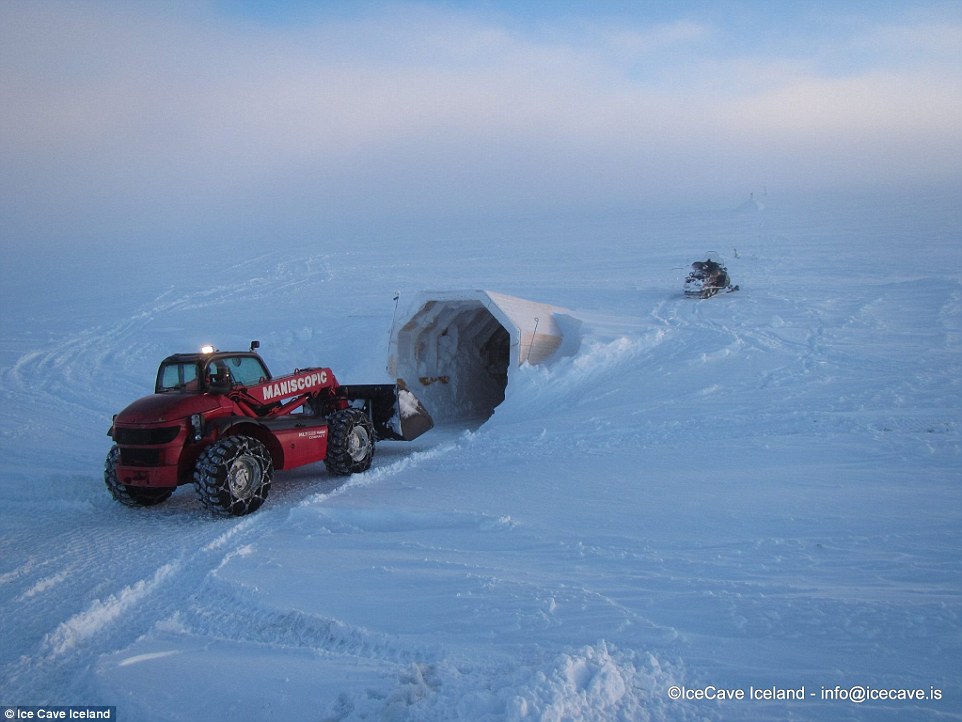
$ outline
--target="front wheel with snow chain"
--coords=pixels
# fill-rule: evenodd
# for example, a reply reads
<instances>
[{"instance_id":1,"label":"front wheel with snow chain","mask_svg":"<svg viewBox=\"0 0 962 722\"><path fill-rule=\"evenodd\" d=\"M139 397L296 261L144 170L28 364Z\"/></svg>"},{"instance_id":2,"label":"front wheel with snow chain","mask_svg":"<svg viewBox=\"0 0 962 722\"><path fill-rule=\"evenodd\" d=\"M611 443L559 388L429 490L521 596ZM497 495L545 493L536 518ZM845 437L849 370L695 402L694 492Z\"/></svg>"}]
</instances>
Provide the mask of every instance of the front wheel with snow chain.
<instances>
[{"instance_id":1,"label":"front wheel with snow chain","mask_svg":"<svg viewBox=\"0 0 962 722\"><path fill-rule=\"evenodd\" d=\"M113 446L106 457L104 469L104 482L113 498L120 503L130 507L148 507L157 505L167 500L173 493L173 488L154 488L130 486L122 483L117 474L117 467L120 463L121 453L118 446Z\"/></svg>"},{"instance_id":2,"label":"front wheel with snow chain","mask_svg":"<svg viewBox=\"0 0 962 722\"><path fill-rule=\"evenodd\" d=\"M205 449L196 463L194 473L194 484L201 501L208 510L220 516L241 516L256 511L267 498L271 486L273 473L273 460L265 446L255 438L237 435L225 437Z\"/></svg>"},{"instance_id":3,"label":"front wheel with snow chain","mask_svg":"<svg viewBox=\"0 0 962 722\"><path fill-rule=\"evenodd\" d=\"M334 412L329 421L328 443L325 464L329 472L333 475L342 476L363 472L370 468L374 454L375 440L373 425L366 413L359 409L349 408Z\"/></svg>"}]
</instances>

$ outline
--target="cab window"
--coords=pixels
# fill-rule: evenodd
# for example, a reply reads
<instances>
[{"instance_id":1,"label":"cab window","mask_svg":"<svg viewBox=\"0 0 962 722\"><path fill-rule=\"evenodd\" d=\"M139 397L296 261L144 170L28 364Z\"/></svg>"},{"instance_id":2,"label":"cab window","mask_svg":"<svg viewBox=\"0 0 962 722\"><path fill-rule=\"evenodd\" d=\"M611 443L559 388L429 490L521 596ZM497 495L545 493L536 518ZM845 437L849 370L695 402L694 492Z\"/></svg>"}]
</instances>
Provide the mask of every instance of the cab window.
<instances>
[{"instance_id":1,"label":"cab window","mask_svg":"<svg viewBox=\"0 0 962 722\"><path fill-rule=\"evenodd\" d=\"M196 390L198 376L196 363L191 362L187 363L170 363L162 365L158 377L155 391L158 393L192 391Z\"/></svg>"},{"instance_id":2,"label":"cab window","mask_svg":"<svg viewBox=\"0 0 962 722\"><path fill-rule=\"evenodd\" d=\"M217 360L216 364L218 369L222 374L225 369L233 385L252 386L268 380L270 376L260 359L252 356L238 356L236 357L225 357Z\"/></svg>"}]
</instances>

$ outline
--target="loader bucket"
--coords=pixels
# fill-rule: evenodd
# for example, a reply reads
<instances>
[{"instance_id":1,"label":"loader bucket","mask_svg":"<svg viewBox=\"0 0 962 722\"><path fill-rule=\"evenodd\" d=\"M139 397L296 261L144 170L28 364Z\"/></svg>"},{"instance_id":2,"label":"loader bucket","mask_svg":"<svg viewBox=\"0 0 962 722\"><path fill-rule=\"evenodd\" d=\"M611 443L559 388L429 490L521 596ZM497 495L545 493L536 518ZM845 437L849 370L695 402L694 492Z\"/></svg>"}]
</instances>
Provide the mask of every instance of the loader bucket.
<instances>
[{"instance_id":1,"label":"loader bucket","mask_svg":"<svg viewBox=\"0 0 962 722\"><path fill-rule=\"evenodd\" d=\"M342 386L351 404L365 409L371 418L377 437L383 439L412 441L433 427L434 423L430 414L416 397L407 388L402 379L396 385L386 384L352 385Z\"/></svg>"}]
</instances>

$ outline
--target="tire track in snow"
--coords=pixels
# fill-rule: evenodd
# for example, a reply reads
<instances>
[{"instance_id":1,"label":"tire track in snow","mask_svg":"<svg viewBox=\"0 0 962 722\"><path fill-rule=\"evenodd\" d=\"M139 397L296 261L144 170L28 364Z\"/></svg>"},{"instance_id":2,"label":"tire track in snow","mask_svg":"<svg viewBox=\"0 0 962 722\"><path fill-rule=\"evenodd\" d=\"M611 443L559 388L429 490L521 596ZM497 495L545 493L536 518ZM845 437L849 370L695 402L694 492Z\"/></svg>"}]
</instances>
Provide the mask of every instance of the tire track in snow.
<instances>
[{"instance_id":1,"label":"tire track in snow","mask_svg":"<svg viewBox=\"0 0 962 722\"><path fill-rule=\"evenodd\" d=\"M62 570L50 576L40 579L31 587L14 600L21 602L36 596L47 592L52 589L61 585L71 577L72 573L68 570Z\"/></svg>"},{"instance_id":2,"label":"tire track in snow","mask_svg":"<svg viewBox=\"0 0 962 722\"><path fill-rule=\"evenodd\" d=\"M257 592L223 580L213 573L205 581L200 593L194 596L186 607L177 610L165 620L158 622L162 628L176 630L177 634L256 645L265 645L276 648L305 650L316 655L358 658L396 666L404 666L439 656L437 652L403 643L390 635L378 633L331 618L319 616L294 609L275 608L259 601Z\"/></svg>"},{"instance_id":3,"label":"tire track in snow","mask_svg":"<svg viewBox=\"0 0 962 722\"><path fill-rule=\"evenodd\" d=\"M81 690L97 659L130 647L158 624L182 622L198 634L253 643L307 648L313 652L356 655L395 665L412 663L417 654L387 640L336 622L263 607L254 596L217 578L217 572L235 557L255 551L254 540L291 512L292 503L264 507L255 515L232 521L228 529L195 509L187 495L176 496L163 507L144 510L118 509L105 498L94 506L94 515L67 524L68 509L62 508L60 520L45 518L58 533L48 533L23 522L20 540L32 555L0 576L0 601L6 598L0 618L5 627L14 628L16 619L27 618L33 622L17 633L20 640L9 649L21 654L0 668L8 690L26 700L43 690L60 689L66 701L70 689ZM455 451L462 442L458 439L404 456L300 501L300 505L317 503L356 487L375 484ZM87 594L77 592L76 586L89 585ZM298 503L296 489L290 502Z\"/></svg>"},{"instance_id":4,"label":"tire track in snow","mask_svg":"<svg viewBox=\"0 0 962 722\"><path fill-rule=\"evenodd\" d=\"M293 510L305 505L321 503L330 496L393 478L401 472L442 457L459 447L457 440L373 468L327 491L272 508L267 506L200 545L196 555L178 560L173 570L160 569L142 585L133 585L117 598L118 605L129 599L133 604L123 613L143 616L146 622L136 629L122 628L112 632L105 625L100 634L81 639L77 650L69 649L63 657L76 667L82 658L99 678L141 662L170 656L165 650L172 643L176 649L204 649L224 643L241 654L281 654L286 660L291 655L339 667L345 664L380 670L386 680L397 679L396 686L389 683L385 693L392 697L386 702L364 699L362 707L400 704L417 685L415 680L432 675L433 664L444 656L429 643L413 644L397 637L283 605L275 608L256 587L221 572L235 560L251 556L257 565L257 538L278 528ZM82 646L87 650L75 665L70 657ZM83 627L84 616L65 624L70 628ZM101 612L101 606L93 603L88 610L94 617Z\"/></svg>"},{"instance_id":5,"label":"tire track in snow","mask_svg":"<svg viewBox=\"0 0 962 722\"><path fill-rule=\"evenodd\" d=\"M235 559L257 555L257 536L278 527L278 522L292 511L291 504L272 509L264 508L205 544L199 553L207 560L193 572L185 568L172 570L169 578L159 569L155 599L144 599L136 613L146 613L152 623L139 635L129 634L110 645L99 645L100 674L111 667L122 668L143 660L165 657L165 652L151 651L157 643L164 645L174 638L178 647L194 648L191 638L199 640L206 646L212 642L226 642L257 650L271 649L286 654L306 653L310 659L328 660L332 664L357 664L359 659L366 668L378 668L399 681L388 706L406 698L408 687L424 676L430 676L434 665L445 656L429 643L412 644L397 637L353 625L334 618L285 607L274 607L254 588L219 573ZM292 508L318 504L352 489L377 484L418 466L439 459L461 447L460 438L412 454L354 476L330 490L313 494ZM177 603L169 603L171 593L162 589L180 590ZM167 614L152 615L153 610L167 609Z\"/></svg>"},{"instance_id":6,"label":"tire track in snow","mask_svg":"<svg viewBox=\"0 0 962 722\"><path fill-rule=\"evenodd\" d=\"M462 448L464 442L471 439L471 432L459 432L456 440L440 442L421 451L414 451L382 466L376 464L368 471L350 476L342 483L329 490L314 494L300 502L300 506L309 506L317 504L344 493L351 489L376 485L387 479L394 477L408 470L444 457ZM431 432L436 433L444 430L436 429ZM375 452L375 463L377 459L377 452Z\"/></svg>"},{"instance_id":7,"label":"tire track in snow","mask_svg":"<svg viewBox=\"0 0 962 722\"><path fill-rule=\"evenodd\" d=\"M296 288L307 284L334 278L327 256L310 256L305 259L282 261L262 275L213 286L207 286L174 296L173 289L169 289L128 316L110 325L89 327L58 341L49 349L25 352L4 374L7 389L51 395L53 389L71 389L76 392L87 387L98 378L97 372L105 368L116 369L116 349L129 346L126 342L159 318L179 312L202 310L225 303L229 299L231 303L262 298L276 294L278 290ZM266 256L239 264L227 271L241 271L251 266L257 267ZM90 396L78 393L78 397L89 403ZM55 380L63 380L57 384L48 383Z\"/></svg>"},{"instance_id":8,"label":"tire track in snow","mask_svg":"<svg viewBox=\"0 0 962 722\"><path fill-rule=\"evenodd\" d=\"M50 690L57 690L62 704L71 703L71 689L82 695L86 678L99 657L130 646L159 620L169 618L171 609L178 609L233 554L263 532L277 514L264 510L263 515L234 521L226 532L218 522L194 517L165 529L171 515L157 516L145 524L125 523L122 513L114 518L117 523L100 531L98 539L67 560L58 575L91 584L93 594L78 594L76 590L64 592L64 584L49 584L50 575L33 582L26 591L3 605L2 625L9 630L15 627L14 620L21 619L31 622L16 634L20 656L9 661L1 670L6 693L21 700L49 698ZM74 540L78 535L69 533L36 539L37 545L54 547ZM16 579L28 584L29 564L19 567ZM157 565L151 574L128 574L153 563ZM38 609L44 609L40 624L34 622ZM115 556L105 556L104 546L115 551ZM63 619L51 628L49 619Z\"/></svg>"},{"instance_id":9,"label":"tire track in snow","mask_svg":"<svg viewBox=\"0 0 962 722\"><path fill-rule=\"evenodd\" d=\"M117 593L109 596L105 599L97 599L85 610L64 621L52 632L45 637L42 644L42 651L48 659L59 657L87 641L115 622L124 614L130 612L144 599L154 592L168 579L176 575L180 565L175 563L161 565L151 578L140 580L132 585L126 586Z\"/></svg>"}]
</instances>

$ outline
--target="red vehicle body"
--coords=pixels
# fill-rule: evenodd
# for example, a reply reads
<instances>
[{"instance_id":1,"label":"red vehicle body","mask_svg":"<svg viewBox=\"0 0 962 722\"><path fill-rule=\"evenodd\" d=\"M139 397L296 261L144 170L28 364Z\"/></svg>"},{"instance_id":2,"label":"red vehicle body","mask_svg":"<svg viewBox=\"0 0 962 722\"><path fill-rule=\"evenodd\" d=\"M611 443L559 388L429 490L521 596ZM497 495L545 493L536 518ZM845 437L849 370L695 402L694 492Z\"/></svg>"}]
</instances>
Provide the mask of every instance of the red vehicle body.
<instances>
[{"instance_id":1,"label":"red vehicle body","mask_svg":"<svg viewBox=\"0 0 962 722\"><path fill-rule=\"evenodd\" d=\"M128 506L151 506L165 501L178 486L193 482L204 505L216 513L242 516L259 508L268 495L275 470L286 470L323 460L333 475L358 473L370 468L377 439L412 440L434 426L430 416L403 384L340 385L330 368L305 368L274 379L256 350L256 341L247 352L206 351L168 356L159 366L154 393L132 403L116 415L108 433L115 442L105 461L105 483L115 499Z\"/></svg>"}]
</instances>

